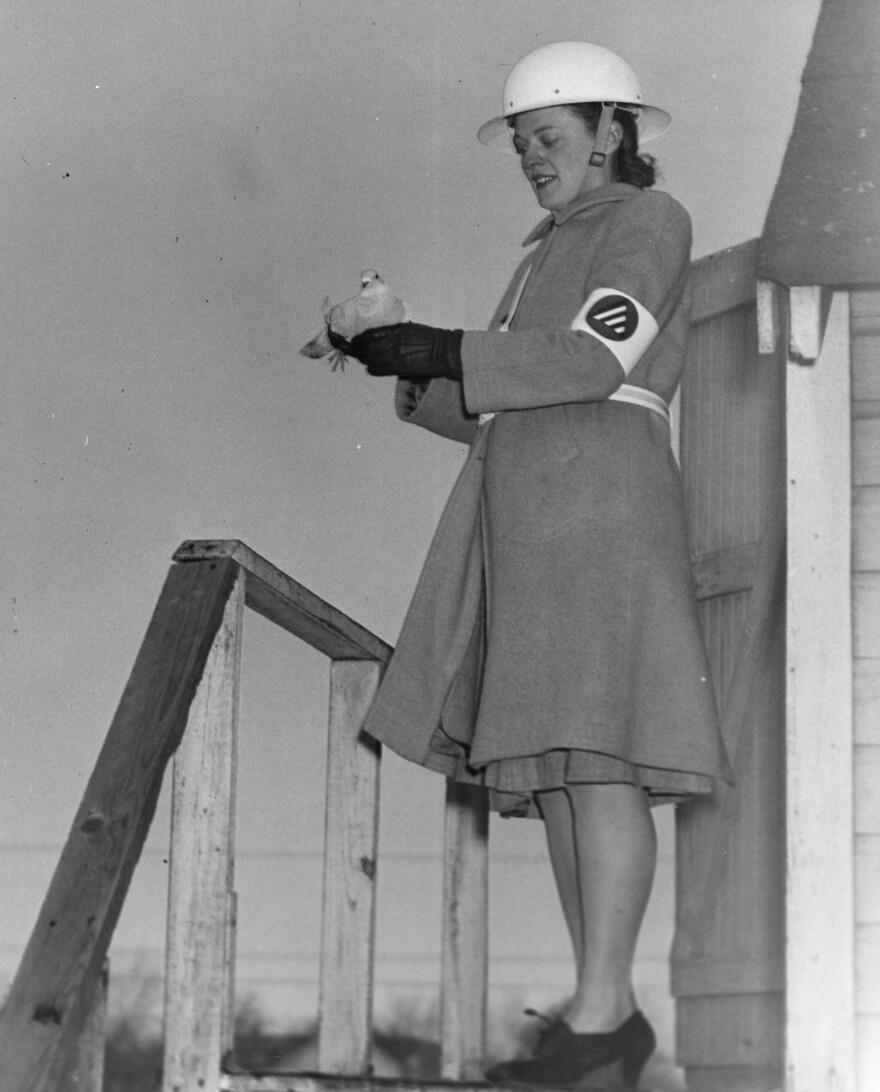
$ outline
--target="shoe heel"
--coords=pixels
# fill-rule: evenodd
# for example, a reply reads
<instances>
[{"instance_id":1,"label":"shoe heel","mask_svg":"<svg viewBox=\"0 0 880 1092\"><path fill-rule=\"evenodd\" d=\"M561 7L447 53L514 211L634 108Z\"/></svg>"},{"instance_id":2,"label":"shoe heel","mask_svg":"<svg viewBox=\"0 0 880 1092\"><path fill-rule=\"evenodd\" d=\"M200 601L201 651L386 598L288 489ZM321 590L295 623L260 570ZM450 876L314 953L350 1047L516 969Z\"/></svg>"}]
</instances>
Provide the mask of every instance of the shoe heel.
<instances>
[{"instance_id":1,"label":"shoe heel","mask_svg":"<svg viewBox=\"0 0 880 1092\"><path fill-rule=\"evenodd\" d=\"M635 1092L638 1088L640 1078L644 1069L656 1048L656 1036L649 1023L642 1017L625 1045L620 1062L620 1070L623 1087L628 1092Z\"/></svg>"},{"instance_id":2,"label":"shoe heel","mask_svg":"<svg viewBox=\"0 0 880 1092\"><path fill-rule=\"evenodd\" d=\"M619 1059L606 1065L593 1070L586 1074L571 1087L578 1092L622 1092L625 1087L623 1074L622 1061Z\"/></svg>"},{"instance_id":3,"label":"shoe heel","mask_svg":"<svg viewBox=\"0 0 880 1092\"><path fill-rule=\"evenodd\" d=\"M622 1088L629 1092L635 1092L638 1088L641 1075L653 1051L649 1051L639 1059L635 1059L631 1057L621 1062L620 1065Z\"/></svg>"}]
</instances>

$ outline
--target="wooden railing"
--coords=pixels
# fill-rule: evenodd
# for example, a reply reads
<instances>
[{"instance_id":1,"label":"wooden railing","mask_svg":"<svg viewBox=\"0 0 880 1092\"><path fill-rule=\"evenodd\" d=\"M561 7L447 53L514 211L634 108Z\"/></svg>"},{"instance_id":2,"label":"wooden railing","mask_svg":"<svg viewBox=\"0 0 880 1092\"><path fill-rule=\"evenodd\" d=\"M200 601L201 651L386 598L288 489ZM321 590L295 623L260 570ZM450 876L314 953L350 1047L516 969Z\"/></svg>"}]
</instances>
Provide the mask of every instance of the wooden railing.
<instances>
[{"instance_id":1,"label":"wooden railing","mask_svg":"<svg viewBox=\"0 0 880 1092\"><path fill-rule=\"evenodd\" d=\"M359 729L392 651L387 644L271 565L239 541L188 541L178 549L0 1018L0 1070L4 1092L98 1092L101 1088L107 951L154 813L166 766L174 758L165 994L163 1092L246 1092L344 1086L363 1088L382 1082L370 1077L380 748ZM250 607L328 656L331 661L319 1011L318 1068L325 1078L231 1073L235 950L234 829L236 747L243 611ZM441 979L442 1078L467 1084L478 1079L484 1053L487 964L487 810L483 793L449 783L446 802Z\"/></svg>"}]
</instances>

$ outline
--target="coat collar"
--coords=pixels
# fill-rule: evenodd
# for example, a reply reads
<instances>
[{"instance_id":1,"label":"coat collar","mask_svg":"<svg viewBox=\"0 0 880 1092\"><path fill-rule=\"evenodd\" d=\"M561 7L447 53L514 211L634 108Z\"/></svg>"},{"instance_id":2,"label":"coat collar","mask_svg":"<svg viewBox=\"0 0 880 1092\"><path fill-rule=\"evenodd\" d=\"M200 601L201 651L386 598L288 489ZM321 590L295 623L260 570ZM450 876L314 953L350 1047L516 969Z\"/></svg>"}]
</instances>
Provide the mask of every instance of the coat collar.
<instances>
[{"instance_id":1,"label":"coat collar","mask_svg":"<svg viewBox=\"0 0 880 1092\"><path fill-rule=\"evenodd\" d=\"M568 220L591 207L598 205L623 201L628 199L640 191L638 187L625 183L608 183L587 195L577 198L561 210L556 210L539 223L528 235L522 245L528 246L546 237L554 226L560 226Z\"/></svg>"}]
</instances>

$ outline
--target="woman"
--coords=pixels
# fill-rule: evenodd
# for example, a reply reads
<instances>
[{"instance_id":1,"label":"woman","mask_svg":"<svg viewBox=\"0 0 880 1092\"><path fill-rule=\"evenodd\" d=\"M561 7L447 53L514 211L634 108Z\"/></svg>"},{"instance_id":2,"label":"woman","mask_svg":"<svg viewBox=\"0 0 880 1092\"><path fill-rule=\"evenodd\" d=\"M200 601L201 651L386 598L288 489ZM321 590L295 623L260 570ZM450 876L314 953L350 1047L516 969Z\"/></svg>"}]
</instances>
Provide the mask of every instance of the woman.
<instances>
[{"instance_id":1,"label":"woman","mask_svg":"<svg viewBox=\"0 0 880 1092\"><path fill-rule=\"evenodd\" d=\"M657 136L668 124L666 112L643 105L634 73L617 55L590 43L562 41L535 50L513 67L504 87L502 115L480 128L481 141L511 145L540 206L550 214L525 241L537 245L515 276L487 333L404 324L365 332L345 348L377 376L397 375L396 408L401 418L472 446L435 536L388 672L364 727L404 756L452 778L487 786L493 807L505 814L541 816L574 954L577 986L568 1006L543 1036L533 1057L497 1065L486 1075L496 1083L563 1087L615 1076L632 1089L655 1046L654 1034L636 1004L632 983L634 949L654 874L656 845L649 803L710 792L714 777L729 778L696 611L678 470L671 450L667 405L681 377L688 326L689 216L671 197L653 192L653 160L638 153L638 140Z\"/></svg>"}]
</instances>

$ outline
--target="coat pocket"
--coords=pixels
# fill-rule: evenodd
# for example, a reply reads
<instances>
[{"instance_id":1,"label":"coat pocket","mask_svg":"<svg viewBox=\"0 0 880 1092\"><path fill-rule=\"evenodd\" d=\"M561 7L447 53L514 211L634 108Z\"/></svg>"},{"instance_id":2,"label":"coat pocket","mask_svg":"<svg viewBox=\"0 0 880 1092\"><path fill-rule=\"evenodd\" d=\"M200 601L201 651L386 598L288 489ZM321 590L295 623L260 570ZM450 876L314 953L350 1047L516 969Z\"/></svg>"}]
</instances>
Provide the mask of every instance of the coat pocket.
<instances>
[{"instance_id":1,"label":"coat pocket","mask_svg":"<svg viewBox=\"0 0 880 1092\"><path fill-rule=\"evenodd\" d=\"M545 541L559 536L588 518L591 510L589 473L571 434L561 405L533 410L503 414L494 422L486 456L484 494L491 535L525 543Z\"/></svg>"},{"instance_id":2,"label":"coat pocket","mask_svg":"<svg viewBox=\"0 0 880 1092\"><path fill-rule=\"evenodd\" d=\"M545 408L548 415L548 437L560 461L568 463L582 453L571 427L566 405L561 404Z\"/></svg>"}]
</instances>

